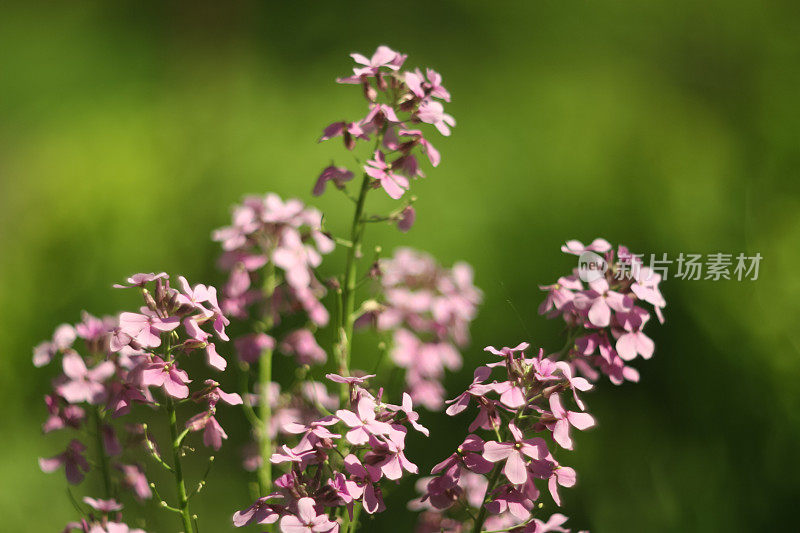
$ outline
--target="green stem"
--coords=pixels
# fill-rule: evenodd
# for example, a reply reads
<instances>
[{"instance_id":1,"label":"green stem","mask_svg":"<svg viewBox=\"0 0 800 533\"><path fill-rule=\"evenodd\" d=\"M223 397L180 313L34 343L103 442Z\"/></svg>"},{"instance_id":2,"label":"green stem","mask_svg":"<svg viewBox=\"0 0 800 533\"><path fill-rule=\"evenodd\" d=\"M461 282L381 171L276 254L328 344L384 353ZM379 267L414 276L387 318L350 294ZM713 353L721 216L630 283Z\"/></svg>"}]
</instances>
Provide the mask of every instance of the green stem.
<instances>
[{"instance_id":1,"label":"green stem","mask_svg":"<svg viewBox=\"0 0 800 533\"><path fill-rule=\"evenodd\" d=\"M173 457L173 472L176 484L176 489L178 497L178 504L177 508L180 512L182 519L184 533L194 533L194 529L192 525L191 516L188 506L188 499L182 471L182 467L180 458L181 452L180 450L181 446L179 439L176 410L172 398L167 396L165 404L169 420L171 442L171 446Z\"/></svg>"},{"instance_id":2,"label":"green stem","mask_svg":"<svg viewBox=\"0 0 800 533\"><path fill-rule=\"evenodd\" d=\"M355 293L357 285L357 260L360 254L365 225L363 218L366 197L370 187L370 177L364 173L351 225L350 240L351 245L347 250L344 278L344 285L342 289L342 311L339 317L339 341L338 345L339 355L339 373L343 376L349 376L350 360L352 345L353 330L355 318ZM340 387L340 399L344 407L349 397L349 384L343 383ZM384 127L376 137L375 151L381 147L385 131Z\"/></svg>"},{"instance_id":3,"label":"green stem","mask_svg":"<svg viewBox=\"0 0 800 533\"><path fill-rule=\"evenodd\" d=\"M495 469L489 482L484 500L484 504L482 505L477 518L474 523L473 529L473 533L481 533L487 514L486 502L496 485L502 470L498 465Z\"/></svg>"},{"instance_id":4,"label":"green stem","mask_svg":"<svg viewBox=\"0 0 800 533\"><path fill-rule=\"evenodd\" d=\"M361 502L354 502L353 517L351 521L347 512L344 513L344 521L342 533L353 533L356 531L359 524L359 518L362 507Z\"/></svg>"},{"instance_id":5,"label":"green stem","mask_svg":"<svg viewBox=\"0 0 800 533\"><path fill-rule=\"evenodd\" d=\"M106 456L103 440L103 425L99 407L95 407L94 410L95 423L96 443L98 461L103 478L104 494L106 499L111 498L111 481L107 454Z\"/></svg>"},{"instance_id":6,"label":"green stem","mask_svg":"<svg viewBox=\"0 0 800 533\"><path fill-rule=\"evenodd\" d=\"M262 351L259 361L257 392L259 396L258 409L260 424L256 429L258 437L258 443L261 462L258 471L258 476L261 495L265 496L270 492L272 487L271 458L273 452L270 431L272 411L268 396L268 392L272 381L272 364L273 348L267 347ZM269 331L273 325L271 302L275 287L275 266L270 260L265 267L263 287L263 294L265 301L265 309L264 320L265 330Z\"/></svg>"},{"instance_id":7,"label":"green stem","mask_svg":"<svg viewBox=\"0 0 800 533\"><path fill-rule=\"evenodd\" d=\"M339 365L339 373L344 376L349 376L349 367L352 344L355 304L355 291L357 283L357 270L356 265L360 249L364 226L362 219L367 194L369 190L369 176L365 174L362 181L360 192L356 205L351 228L351 239L352 246L347 249L346 263L344 277L344 285L342 291L342 310L339 331L340 336L339 343L340 356ZM343 382L340 389L342 405L346 405L349 394L349 385Z\"/></svg>"}]
</instances>

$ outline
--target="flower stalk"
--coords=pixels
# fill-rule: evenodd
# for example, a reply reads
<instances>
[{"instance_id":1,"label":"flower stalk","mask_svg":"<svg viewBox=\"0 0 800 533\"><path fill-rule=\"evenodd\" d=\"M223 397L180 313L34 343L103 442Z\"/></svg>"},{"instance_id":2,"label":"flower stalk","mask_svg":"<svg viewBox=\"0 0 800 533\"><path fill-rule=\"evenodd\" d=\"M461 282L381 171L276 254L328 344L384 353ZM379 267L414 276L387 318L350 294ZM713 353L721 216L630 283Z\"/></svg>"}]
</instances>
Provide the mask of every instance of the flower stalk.
<instances>
[{"instance_id":1,"label":"flower stalk","mask_svg":"<svg viewBox=\"0 0 800 533\"><path fill-rule=\"evenodd\" d=\"M96 451L101 473L105 498L111 498L111 481L108 461L103 440L103 425L102 418L99 407L95 407L93 411L95 422Z\"/></svg>"},{"instance_id":2,"label":"flower stalk","mask_svg":"<svg viewBox=\"0 0 800 533\"><path fill-rule=\"evenodd\" d=\"M270 432L272 412L268 394L272 378L272 365L273 349L270 344L262 350L259 360L258 387L259 400L258 407L260 424L257 428L259 452L261 459L258 470L259 487L262 496L269 493L272 485L271 460L273 450ZM273 262L269 261L265 266L264 273L263 292L265 304L265 308L263 320L265 329L267 333L273 326L271 303L275 288L275 267Z\"/></svg>"},{"instance_id":3,"label":"flower stalk","mask_svg":"<svg viewBox=\"0 0 800 533\"><path fill-rule=\"evenodd\" d=\"M165 404L169 423L173 461L173 473L175 481L178 500L178 504L177 509L180 513L183 525L183 529L184 533L195 533L192 523L192 516L189 510L187 493L183 473L181 461L181 441L179 438L177 422L177 415L174 403L171 397L167 396Z\"/></svg>"}]
</instances>

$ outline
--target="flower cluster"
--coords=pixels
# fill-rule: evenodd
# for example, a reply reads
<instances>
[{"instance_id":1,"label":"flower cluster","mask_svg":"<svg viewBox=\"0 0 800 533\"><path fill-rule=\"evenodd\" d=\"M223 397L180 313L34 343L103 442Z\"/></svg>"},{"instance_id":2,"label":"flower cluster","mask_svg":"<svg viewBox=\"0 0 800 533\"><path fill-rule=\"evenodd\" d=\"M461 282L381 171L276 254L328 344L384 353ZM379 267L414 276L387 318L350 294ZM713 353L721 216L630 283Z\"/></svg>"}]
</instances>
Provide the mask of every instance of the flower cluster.
<instances>
[{"instance_id":1,"label":"flower cluster","mask_svg":"<svg viewBox=\"0 0 800 533\"><path fill-rule=\"evenodd\" d=\"M135 364L132 352L113 352L110 345L118 322L114 317L98 318L84 312L80 323L74 325L64 324L57 328L51 341L43 342L34 348L33 361L37 367L42 367L58 359L62 370L53 381L53 392L44 397L48 416L42 427L45 434L61 430L71 430L75 436L68 443L64 451L52 457L39 459L40 468L49 474L63 467L68 483L80 484L90 470L89 444L102 459L97 465L102 466L104 477L118 472L120 485L131 490L138 499L150 499L151 493L141 465L129 460L132 449L137 443L142 430L139 424L114 424L113 419L127 413L134 402L145 403L153 400L149 392L128 384L128 377Z\"/></svg>"},{"instance_id":2,"label":"flower cluster","mask_svg":"<svg viewBox=\"0 0 800 533\"><path fill-rule=\"evenodd\" d=\"M201 349L210 367L218 371L224 370L228 362L217 352L213 337L226 341L225 327L228 323L217 303L216 289L203 285L191 286L184 277L179 277L179 289L170 288L167 274L135 274L117 288L135 287L141 290L145 305L136 312L122 312L117 317L100 319L84 313L82 322L74 326L64 325L57 328L52 340L38 345L34 350L34 365L44 366L60 355L62 371L53 381L53 393L45 397L49 416L43 427L44 433L67 428L77 431L84 439L72 438L64 452L53 457L40 459L40 466L46 473L64 467L68 483L79 484L90 469L87 442L91 442L108 499L123 489L130 490L137 499L148 499L153 495L142 468L136 460L137 453L148 451L164 468L172 469L161 458L144 423L113 423L119 418L130 413L134 404L143 404L154 408L189 398L192 380L180 366L179 359ZM241 404L240 395L224 393L216 381L206 380L203 387L190 398L203 405L202 410L186 422L177 447L189 431L204 431L203 442L217 450L227 436L215 417L219 400L232 405ZM124 531L106 516L103 524L95 526L92 517L73 527L89 527L91 531ZM117 511L116 504L96 506L87 502L96 511ZM209 325L212 333L204 330ZM82 347L76 345L80 338Z\"/></svg>"},{"instance_id":3,"label":"flower cluster","mask_svg":"<svg viewBox=\"0 0 800 533\"><path fill-rule=\"evenodd\" d=\"M588 247L579 241L569 241L562 248L563 252L579 256L591 251L607 268L603 271L594 271L591 276L583 275L589 281L584 285L578 268L574 269L573 274L559 278L556 283L540 287L548 293L539 310L540 314L563 318L568 328L568 341L562 354L576 370L594 382L603 373L614 385L627 381L638 381L639 375L636 369L626 364L639 356L648 359L654 354L654 342L642 331L652 315L645 306L653 309L660 323L665 321L661 310L667 305L658 287L662 277L648 267L643 266L640 258L630 253L626 247L620 245L615 252L605 239L596 239Z\"/></svg>"},{"instance_id":4,"label":"flower cluster","mask_svg":"<svg viewBox=\"0 0 800 533\"><path fill-rule=\"evenodd\" d=\"M324 384L313 380L308 380L297 383L290 391L282 393L280 384L272 381L266 392L266 399L269 403L271 410L271 416L267 429L267 437L274 442L291 437L297 434L291 430L298 425L307 425L318 419L322 413L334 411L339 407L339 398L329 393ZM255 471L261 463L261 458L254 444L244 448L244 468L249 471ZM248 398L251 403L255 404L261 401L259 395L253 395Z\"/></svg>"},{"instance_id":5,"label":"flower cluster","mask_svg":"<svg viewBox=\"0 0 800 533\"><path fill-rule=\"evenodd\" d=\"M545 486L556 505L562 504L557 487L572 487L576 481L576 473L572 468L560 464L549 448L547 439L551 438L560 448L573 449L571 429L584 430L596 424L593 417L584 411L584 405L578 393L591 389L591 384L583 377L575 377L568 363L544 357L541 349L536 357L526 357L527 343L523 343L514 348L505 347L498 350L490 346L485 349L502 360L476 368L473 381L465 392L449 402L448 415L455 415L465 410L471 402L477 403L478 414L467 429L470 433L453 454L432 469L432 477L425 482L421 498L410 503L411 509L426 509L419 531L439 531L430 525L449 531L461 531L461 525L471 517L488 530L506 530L529 533L549 530L532 513L540 499L540 489ZM474 431L487 431L495 440L485 440ZM495 369L503 371L501 380L490 380ZM447 525L453 519L446 516L447 510L459 521L454 525ZM561 518L550 519L549 525L562 524ZM575 410L567 405L574 401Z\"/></svg>"},{"instance_id":6,"label":"flower cluster","mask_svg":"<svg viewBox=\"0 0 800 533\"><path fill-rule=\"evenodd\" d=\"M357 64L351 76L338 79L339 83L360 85L369 107L367 114L357 122L337 121L324 128L320 141L342 136L346 148L353 151L358 141L369 141L374 137L375 143L369 160L363 165L364 187L381 188L393 199L399 199L408 191L411 179L425 176L418 162L418 152L422 151L434 168L440 163L440 155L419 127L422 123L433 125L442 135L450 136L450 128L456 124L454 118L445 112L442 102L450 102L450 94L442 85L442 77L431 69L400 72L407 56L380 45L370 59L354 52L351 56ZM322 171L314 188L314 195L322 195L329 181L341 190L355 174L346 168L331 165ZM398 213L398 225L405 231L414 221L413 207L409 206Z\"/></svg>"},{"instance_id":7,"label":"flower cluster","mask_svg":"<svg viewBox=\"0 0 800 533\"><path fill-rule=\"evenodd\" d=\"M385 510L381 486L384 480L396 482L407 473L417 474L417 468L404 454L406 436L411 428L428 436L428 430L420 425L410 397L404 393L402 405L382 403L382 389L376 396L363 387L366 380L374 376L350 377L328 374L328 380L350 386L349 407L306 423L284 421L282 431L296 435L296 445L284 445L271 458L272 464L285 465L289 470L275 480L275 491L255 501L252 506L233 515L233 524L239 527L253 523L266 524L278 523L281 531L287 533L310 531L323 533L339 531L341 522L352 520L355 505L363 506L365 512L372 514Z\"/></svg>"},{"instance_id":8,"label":"flower cluster","mask_svg":"<svg viewBox=\"0 0 800 533\"><path fill-rule=\"evenodd\" d=\"M328 323L329 314L319 300L325 293L325 288L313 272L322 262L321 254L330 253L334 248L334 241L321 230L322 216L320 212L295 199L284 201L274 193L263 197L249 196L234 208L231 225L215 231L212 238L221 243L224 252L220 259L220 266L231 274L223 290L222 308L227 315L239 319L247 319L250 308L257 308L257 317L271 326L278 324L283 316L301 311L306 313L313 326L323 326ZM311 331L306 328L300 328L288 334L282 342L283 352L297 356L299 363L323 363L326 359L325 353L317 344ZM235 342L240 358L246 362L253 363L265 348L275 348L275 340L264 330L238 338Z\"/></svg>"},{"instance_id":9,"label":"flower cluster","mask_svg":"<svg viewBox=\"0 0 800 533\"><path fill-rule=\"evenodd\" d=\"M567 242L561 250L593 262L589 272L579 268L542 289L548 293L539 311L551 318L560 316L567 325L567 342L559 352L530 354L528 344L485 350L497 358L477 368L465 392L446 402L442 381L447 370L458 370L483 293L474 286L472 268L463 262L446 269L426 254L402 247L392 256L359 266L367 223L394 222L401 231L409 230L417 217L409 190L411 180L422 176L421 155L435 168L441 160L421 126L428 123L446 137L455 123L442 104L451 100L439 74L431 69L402 71L406 56L381 45L370 58L356 53L353 74L337 81L360 86L368 106L367 115L354 122L338 120L324 129L321 141L341 136L348 152L364 140L375 144L358 161L364 176L357 195L346 189L356 173L345 167L329 165L319 176L312 193L321 196L330 182L356 204L347 240L324 232L322 213L293 198L285 201L275 194L248 196L233 210L231 224L212 233L223 249L220 265L229 275L219 300L214 286L192 285L181 276L173 288L166 273L135 274L117 288L137 289L145 303L136 311L100 319L85 313L80 324L58 326L51 339L34 348L33 361L38 368L57 361L61 368L45 401L48 413L43 432L70 431L65 451L39 461L45 473L63 469L70 484L79 484L90 470L101 478L105 499L83 498L84 506L73 500L82 517L66 526L65 533L144 533L123 523L121 513L127 490L137 501L155 497L161 508L181 516L183 533L196 533L196 518L189 510L189 500L205 486L205 476L189 492L180 459L191 449L184 444L190 435L216 451L228 437L217 416L220 405L241 406L252 427L255 442L244 458L245 469L259 472L255 503L231 517L236 528L255 523L283 533L353 533L362 511L369 515L385 511L384 490L419 470L405 455L409 431L430 435L414 405L455 415L471 409L474 415L459 446L416 485L422 494L408 506L420 512L417 533L507 531L514 533L566 532L566 516L555 512L546 521L538 512L546 502L561 506L560 488L576 484L576 471L560 463L561 450L572 450L574 433L596 425L581 397L603 373L615 384L639 379L629 360L652 357L655 344L643 331L652 311L662 323L665 303L659 289L660 277L621 245L615 251L606 240ZM355 326L373 326L381 336L375 374L380 374L383 353L406 374L401 404L386 403L377 375L363 375L350 366ZM189 360L200 354L214 372L226 372L229 361L216 344L227 341L231 318L240 321L247 331L235 339L241 394L224 392L218 380L187 371ZM334 338L331 349L339 373L325 375L340 391L335 396L315 377L329 358L315 334L330 322ZM171 506L145 476L142 455L173 476L176 503ZM332 252L338 242L346 254L343 275L323 281L318 277L323 255ZM388 216L366 214L367 194L379 188L397 201ZM284 388L271 377L275 351L291 357L294 381ZM157 414L165 414L169 440L159 445L147 425ZM376 279L379 292L372 300L360 301L359 286ZM322 302L328 288L336 294L330 314Z\"/></svg>"},{"instance_id":10,"label":"flower cluster","mask_svg":"<svg viewBox=\"0 0 800 533\"><path fill-rule=\"evenodd\" d=\"M392 333L393 341L390 355L395 364L406 370L406 389L414 401L431 410L439 410L443 407L444 389L441 383L445 369L456 370L461 367L462 357L457 348L466 346L469 340L469 326L483 297L481 291L473 285L473 271L467 263L459 262L449 269L442 267L430 255L407 248L400 248L392 258L380 260L377 270L381 285L381 301L377 309L364 315L361 321L372 320L380 331Z\"/></svg>"},{"instance_id":11,"label":"flower cluster","mask_svg":"<svg viewBox=\"0 0 800 533\"><path fill-rule=\"evenodd\" d=\"M83 533L145 533L145 530L130 528L127 524L120 522L123 505L113 499L105 500L86 497L82 501L90 508L86 510L81 509L87 517L77 522L71 522L67 524L62 533L68 533L76 531Z\"/></svg>"}]
</instances>

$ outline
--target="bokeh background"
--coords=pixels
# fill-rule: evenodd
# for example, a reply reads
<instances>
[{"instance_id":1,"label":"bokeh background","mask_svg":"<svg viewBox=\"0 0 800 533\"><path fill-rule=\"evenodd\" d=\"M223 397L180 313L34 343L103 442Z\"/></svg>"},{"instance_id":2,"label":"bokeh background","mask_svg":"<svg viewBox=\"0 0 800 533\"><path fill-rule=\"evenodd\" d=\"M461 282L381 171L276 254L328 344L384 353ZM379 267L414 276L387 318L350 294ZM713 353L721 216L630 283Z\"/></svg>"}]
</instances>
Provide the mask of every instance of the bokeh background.
<instances>
[{"instance_id":1,"label":"bokeh background","mask_svg":"<svg viewBox=\"0 0 800 533\"><path fill-rule=\"evenodd\" d=\"M576 451L563 460L579 471L579 486L563 492L571 526L600 531L794 531L800 472L800 367L798 313L800 309L800 210L799 3L791 1L439 2L409 0L405 2L229 2L224 4L135 2L3 3L0 12L0 363L0 513L4 531L57 531L76 514L66 499L64 476L40 474L35 457L57 452L56 439L42 439L43 399L51 373L31 367L30 350L60 323L78 321L80 309L106 314L136 303L135 296L109 287L132 272L166 270L196 281L220 282L210 230L227 222L230 206L244 194L271 191L308 200L316 174L341 149L314 143L323 125L363 114L359 91L332 81L350 70L349 51L371 52L381 42L410 54L409 65L435 66L455 98L448 109L459 121L451 138L437 141L443 164L412 189L419 198L417 226L406 236L384 226L369 227L368 242L390 249L403 243L429 251L446 264L461 258L472 263L485 296L463 372L447 379L450 392L462 391L486 344L513 345L524 339L557 350L560 324L537 317L538 284L549 282L573 266L573 259L558 252L561 241L602 236L646 253L760 253L764 257L758 282L669 280L662 286L668 302L666 326L649 328L657 343L657 357L640 367L641 384L616 387L606 383L588 399L600 427L580 435ZM238 413L227 416L233 441L223 448L201 501L204 531L229 531L232 511L248 505L247 476L237 468L245 421ZM465 420L429 415L433 438L413 445L411 455L426 470L460 441ZM391 494L391 511L365 524L363 531L410 531L414 516L403 509L413 490L407 485ZM352 207L331 193L314 203L326 211L333 230L343 230ZM151 523L154 531L175 531L174 516L159 516Z\"/></svg>"}]
</instances>

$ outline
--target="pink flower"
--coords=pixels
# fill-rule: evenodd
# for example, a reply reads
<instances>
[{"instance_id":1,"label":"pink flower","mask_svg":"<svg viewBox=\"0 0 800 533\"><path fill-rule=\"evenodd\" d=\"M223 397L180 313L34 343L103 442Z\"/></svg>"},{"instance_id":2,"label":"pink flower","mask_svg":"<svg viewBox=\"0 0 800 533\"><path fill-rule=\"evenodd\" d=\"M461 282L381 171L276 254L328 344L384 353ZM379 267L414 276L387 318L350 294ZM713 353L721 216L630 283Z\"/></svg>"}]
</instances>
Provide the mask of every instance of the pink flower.
<instances>
[{"instance_id":1,"label":"pink flower","mask_svg":"<svg viewBox=\"0 0 800 533\"><path fill-rule=\"evenodd\" d=\"M299 499L297 503L297 515L287 515L280 519L280 526L282 533L326 533L337 532L339 528L338 523L330 521L326 514L319 514L318 515L313 498L305 497Z\"/></svg>"},{"instance_id":2,"label":"pink flower","mask_svg":"<svg viewBox=\"0 0 800 533\"><path fill-rule=\"evenodd\" d=\"M404 233L409 231L413 225L416 218L416 214L415 209L411 206L407 206L402 210L400 217L397 222L397 227L400 231Z\"/></svg>"},{"instance_id":3,"label":"pink flower","mask_svg":"<svg viewBox=\"0 0 800 533\"><path fill-rule=\"evenodd\" d=\"M599 278L589 283L590 290L582 294L583 306L589 305L588 318L591 324L597 327L605 327L610 324L611 314L611 310L621 313L629 312L633 306L633 302L631 298L618 292L610 290L609 284L605 278Z\"/></svg>"},{"instance_id":4,"label":"pink flower","mask_svg":"<svg viewBox=\"0 0 800 533\"><path fill-rule=\"evenodd\" d=\"M355 486L347 484L350 494L353 499L359 499L363 496L363 500L364 508L367 513L372 514L385 510L385 506L380 488L374 484L380 479L380 472L373 468L366 469L355 455L350 454L344 458L344 467Z\"/></svg>"},{"instance_id":5,"label":"pink flower","mask_svg":"<svg viewBox=\"0 0 800 533\"><path fill-rule=\"evenodd\" d=\"M157 356L152 356L152 361L144 363L131 372L134 376L136 384L141 387L163 387L166 394L178 399L183 399L188 397L189 391L187 384L191 382L186 372L178 368L174 362L166 362Z\"/></svg>"},{"instance_id":6,"label":"pink flower","mask_svg":"<svg viewBox=\"0 0 800 533\"><path fill-rule=\"evenodd\" d=\"M404 391L403 396L402 406L387 405L388 410L401 411L406 415L406 418L411 426L416 430L426 436L429 436L429 432L427 428L418 423L419 418L419 414L413 411L412 397Z\"/></svg>"},{"instance_id":7,"label":"pink flower","mask_svg":"<svg viewBox=\"0 0 800 533\"><path fill-rule=\"evenodd\" d=\"M84 473L88 472L90 468L89 464L82 453L87 449L79 440L72 439L64 452L51 458L39 458L39 465L42 471L46 473L51 473L63 466L65 470L66 477L69 483L74 484L80 483L84 478Z\"/></svg>"},{"instance_id":8,"label":"pink flower","mask_svg":"<svg viewBox=\"0 0 800 533\"><path fill-rule=\"evenodd\" d=\"M323 194L325 190L328 181L332 181L336 187L340 189L344 187L345 183L353 179L354 175L351 171L344 167L338 167L331 165L324 169L318 178L312 193L315 196L319 196Z\"/></svg>"},{"instance_id":9,"label":"pink flower","mask_svg":"<svg viewBox=\"0 0 800 533\"><path fill-rule=\"evenodd\" d=\"M427 156L432 166L437 167L441 160L440 154L428 140L424 138L422 130L399 130L397 135L404 136L408 136L413 137L412 143L420 145Z\"/></svg>"},{"instance_id":10,"label":"pink flower","mask_svg":"<svg viewBox=\"0 0 800 533\"><path fill-rule=\"evenodd\" d=\"M612 246L609 242L601 238L596 238L590 245L586 246L580 241L574 240L567 241L566 244L561 247L562 252L580 256L584 251L590 251L598 253L604 253L611 250Z\"/></svg>"},{"instance_id":11,"label":"pink flower","mask_svg":"<svg viewBox=\"0 0 800 533\"><path fill-rule=\"evenodd\" d=\"M406 428L395 424L388 433L388 438L382 440L374 439L371 442L371 449L365 457L365 461L374 466L380 469L381 473L388 479L393 480L397 480L401 478L404 470L414 474L418 473L418 467L408 460L404 453L404 449L406 432Z\"/></svg>"},{"instance_id":12,"label":"pink flower","mask_svg":"<svg viewBox=\"0 0 800 533\"><path fill-rule=\"evenodd\" d=\"M104 500L102 499L97 499L89 497L84 497L83 501L94 509L100 511L104 513L108 513L118 511L122 509L124 506L113 499Z\"/></svg>"},{"instance_id":13,"label":"pink flower","mask_svg":"<svg viewBox=\"0 0 800 533\"><path fill-rule=\"evenodd\" d=\"M62 324L55 329L51 342L42 342L34 348L33 355L33 364L37 367L41 367L49 364L57 352L63 352L70 348L76 339L76 330L70 324Z\"/></svg>"},{"instance_id":14,"label":"pink flower","mask_svg":"<svg viewBox=\"0 0 800 533\"><path fill-rule=\"evenodd\" d=\"M592 385L584 377L573 377L572 368L569 364L563 361L560 361L554 364L560 370L573 392L574 400L581 410L585 410L584 404L577 394L577 390L584 392L592 389Z\"/></svg>"},{"instance_id":15,"label":"pink flower","mask_svg":"<svg viewBox=\"0 0 800 533\"><path fill-rule=\"evenodd\" d=\"M470 434L467 437L458 448L456 453L453 454L445 460L433 467L430 473L435 474L448 470L456 465L462 465L469 470L478 474L488 474L493 468L493 463L487 460L481 455L484 451L485 447L485 443L478 435Z\"/></svg>"},{"instance_id":16,"label":"pink flower","mask_svg":"<svg viewBox=\"0 0 800 533\"><path fill-rule=\"evenodd\" d=\"M356 76L367 75L372 76L376 75L381 67L387 68L391 70L398 70L402 65L405 60L406 56L395 51L384 45L380 45L376 50L372 57L368 58L361 54L357 53L350 54L356 63L365 66L360 68L355 68L354 72Z\"/></svg>"},{"instance_id":17,"label":"pink flower","mask_svg":"<svg viewBox=\"0 0 800 533\"><path fill-rule=\"evenodd\" d=\"M169 276L164 272L158 274L150 273L137 273L126 279L128 285L116 284L112 287L117 288L144 287L148 283L158 279L168 279Z\"/></svg>"},{"instance_id":18,"label":"pink flower","mask_svg":"<svg viewBox=\"0 0 800 533\"><path fill-rule=\"evenodd\" d=\"M444 109L441 103L434 101L426 101L421 103L417 112L417 117L420 121L434 125L442 135L449 136L451 132L449 128L456 125L455 119L451 115L444 113Z\"/></svg>"},{"instance_id":19,"label":"pink flower","mask_svg":"<svg viewBox=\"0 0 800 533\"><path fill-rule=\"evenodd\" d=\"M524 439L522 433L512 421L508 426L515 442L500 442L490 441L485 443L483 457L489 461L494 462L505 460L503 473L510 482L517 485L525 483L528 478L524 456L534 459L542 459L549 453L546 444L543 439L539 438Z\"/></svg>"},{"instance_id":20,"label":"pink flower","mask_svg":"<svg viewBox=\"0 0 800 533\"><path fill-rule=\"evenodd\" d=\"M115 365L110 361L103 361L91 370L87 369L82 357L74 352L65 355L62 361L63 370L67 380L55 388L57 393L70 403L77 403L86 402L92 404L97 404L103 401L106 395L106 389L103 382L112 376L115 372Z\"/></svg>"},{"instance_id":21,"label":"pink flower","mask_svg":"<svg viewBox=\"0 0 800 533\"><path fill-rule=\"evenodd\" d=\"M178 317L170 317L162 320L144 307L142 311L148 314L142 314L126 312L121 313L119 317L119 331L143 347L155 348L161 346L161 340L160 335L164 332L172 331L180 325L180 321Z\"/></svg>"},{"instance_id":22,"label":"pink flower","mask_svg":"<svg viewBox=\"0 0 800 533\"><path fill-rule=\"evenodd\" d=\"M569 434L569 427L572 426L579 430L584 430L595 425L594 419L590 414L565 410L557 393L550 394L549 400L551 412L555 421L548 424L548 427L552 430L554 439L561 447L572 450L573 446L572 440Z\"/></svg>"},{"instance_id":23,"label":"pink flower","mask_svg":"<svg viewBox=\"0 0 800 533\"><path fill-rule=\"evenodd\" d=\"M308 287L311 283L312 275L309 269L319 266L321 262L321 258L318 252L311 246L304 244L299 233L294 230L288 230L283 233L280 244L272 255L273 262L285 271L287 281L292 287L301 288Z\"/></svg>"},{"instance_id":24,"label":"pink flower","mask_svg":"<svg viewBox=\"0 0 800 533\"><path fill-rule=\"evenodd\" d=\"M353 376L345 377L335 374L326 374L326 378L336 383L346 383L352 385L360 385L364 384L366 380L375 376L374 374L361 376Z\"/></svg>"},{"instance_id":25,"label":"pink flower","mask_svg":"<svg viewBox=\"0 0 800 533\"><path fill-rule=\"evenodd\" d=\"M538 533L561 532L569 533L570 530L560 527L569 519L561 513L555 513L545 522L536 518L523 529L522 533Z\"/></svg>"},{"instance_id":26,"label":"pink flower","mask_svg":"<svg viewBox=\"0 0 800 533\"><path fill-rule=\"evenodd\" d=\"M248 363L256 363L265 349L274 349L275 345L275 339L264 333L256 333L254 334L246 335L235 340L234 344L241 360Z\"/></svg>"},{"instance_id":27,"label":"pink flower","mask_svg":"<svg viewBox=\"0 0 800 533\"><path fill-rule=\"evenodd\" d=\"M414 95L421 99L425 99L428 95L450 102L450 94L441 84L442 79L441 75L432 69L426 69L427 81L418 68L413 72L406 72L404 78L407 85Z\"/></svg>"},{"instance_id":28,"label":"pink flower","mask_svg":"<svg viewBox=\"0 0 800 533\"><path fill-rule=\"evenodd\" d=\"M378 181L380 185L392 199L399 199L409 189L409 182L406 177L393 172L391 165L386 163L384 153L376 149L373 159L369 160L364 167L366 174Z\"/></svg>"},{"instance_id":29,"label":"pink flower","mask_svg":"<svg viewBox=\"0 0 800 533\"><path fill-rule=\"evenodd\" d=\"M216 290L212 287L201 284L197 284L193 289L185 277L179 276L178 280L181 287L182 292L177 293L176 300L179 304L184 305L197 310L207 316L211 316L211 312L202 305L202 303L209 302L216 303Z\"/></svg>"},{"instance_id":30,"label":"pink flower","mask_svg":"<svg viewBox=\"0 0 800 533\"><path fill-rule=\"evenodd\" d=\"M445 402L451 404L446 411L448 415L453 416L461 412L467 408L472 397L481 397L489 392L493 389L493 385L484 385L483 382L489 378L492 370L486 366L479 366L474 372L474 376L473 381L466 391L454 399Z\"/></svg>"},{"instance_id":31,"label":"pink flower","mask_svg":"<svg viewBox=\"0 0 800 533\"><path fill-rule=\"evenodd\" d=\"M317 343L312 332L307 329L298 329L289 333L284 339L281 344L281 351L288 355L295 355L299 364L323 364L327 359L327 354Z\"/></svg>"},{"instance_id":32,"label":"pink flower","mask_svg":"<svg viewBox=\"0 0 800 533\"><path fill-rule=\"evenodd\" d=\"M61 406L62 401L55 395L46 395L45 400L49 416L43 425L42 429L44 433L48 433L57 430L68 427L75 429L79 429L85 418L85 413L83 409L75 405L67 405Z\"/></svg>"},{"instance_id":33,"label":"pink flower","mask_svg":"<svg viewBox=\"0 0 800 533\"><path fill-rule=\"evenodd\" d=\"M243 511L237 511L233 516L233 524L237 527L242 527L252 523L261 524L269 524L277 522L280 515L271 501L282 497L279 493L275 492L266 496L259 498L247 509Z\"/></svg>"},{"instance_id":34,"label":"pink flower","mask_svg":"<svg viewBox=\"0 0 800 533\"><path fill-rule=\"evenodd\" d=\"M387 423L376 420L375 410L376 406L375 401L369 396L362 394L358 399L356 406L356 412L342 409L336 411L336 416L350 428L346 435L346 439L353 445L359 445L366 444L369 440L370 436L387 435L391 432L391 426Z\"/></svg>"},{"instance_id":35,"label":"pink flower","mask_svg":"<svg viewBox=\"0 0 800 533\"><path fill-rule=\"evenodd\" d=\"M227 439L227 435L214 416L211 410L207 412L202 412L192 417L186 422L186 426L189 430L194 432L203 430L203 442L205 446L213 448L215 450L220 450L223 439Z\"/></svg>"},{"instance_id":36,"label":"pink flower","mask_svg":"<svg viewBox=\"0 0 800 533\"><path fill-rule=\"evenodd\" d=\"M355 146L356 139L368 140L369 136L362 128L360 123L354 122L349 122L339 121L331 124L324 129L319 141L322 142L338 136L343 136L343 141L346 148L351 151Z\"/></svg>"},{"instance_id":37,"label":"pink flower","mask_svg":"<svg viewBox=\"0 0 800 533\"><path fill-rule=\"evenodd\" d=\"M123 476L122 482L125 486L133 491L135 497L140 501L146 500L152 497L151 489L142 469L137 465L116 464L116 468L122 472Z\"/></svg>"}]
</instances>

